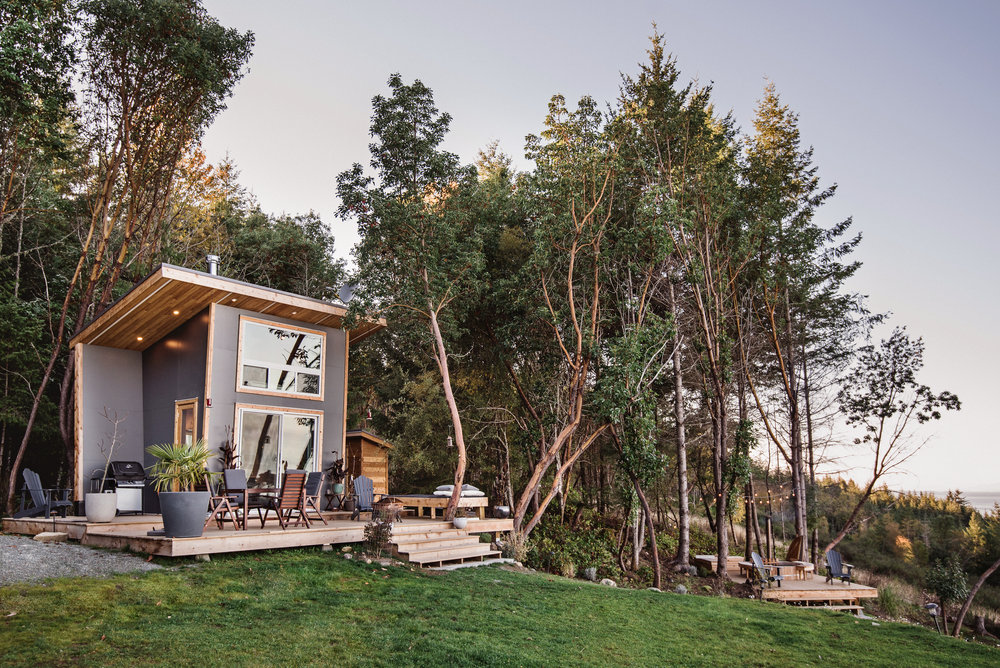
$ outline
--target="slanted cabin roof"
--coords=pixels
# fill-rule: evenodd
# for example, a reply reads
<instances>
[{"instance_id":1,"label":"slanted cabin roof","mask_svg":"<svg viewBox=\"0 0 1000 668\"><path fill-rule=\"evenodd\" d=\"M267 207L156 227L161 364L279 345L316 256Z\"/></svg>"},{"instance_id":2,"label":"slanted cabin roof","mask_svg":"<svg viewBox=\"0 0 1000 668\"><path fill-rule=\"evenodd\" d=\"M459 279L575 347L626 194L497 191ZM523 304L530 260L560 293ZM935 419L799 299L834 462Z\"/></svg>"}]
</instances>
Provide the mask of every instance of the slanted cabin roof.
<instances>
[{"instance_id":1,"label":"slanted cabin roof","mask_svg":"<svg viewBox=\"0 0 1000 668\"><path fill-rule=\"evenodd\" d=\"M351 440L356 440L373 444L386 449L393 449L394 446L380 437L372 433L365 430L352 430L346 432L346 439Z\"/></svg>"},{"instance_id":2,"label":"slanted cabin roof","mask_svg":"<svg viewBox=\"0 0 1000 668\"><path fill-rule=\"evenodd\" d=\"M213 303L316 325L340 328L346 312L345 308L324 301L200 271L162 263L157 269L99 315L72 338L70 347L80 343L142 351ZM352 344L386 327L385 319L361 321L347 333Z\"/></svg>"}]
</instances>

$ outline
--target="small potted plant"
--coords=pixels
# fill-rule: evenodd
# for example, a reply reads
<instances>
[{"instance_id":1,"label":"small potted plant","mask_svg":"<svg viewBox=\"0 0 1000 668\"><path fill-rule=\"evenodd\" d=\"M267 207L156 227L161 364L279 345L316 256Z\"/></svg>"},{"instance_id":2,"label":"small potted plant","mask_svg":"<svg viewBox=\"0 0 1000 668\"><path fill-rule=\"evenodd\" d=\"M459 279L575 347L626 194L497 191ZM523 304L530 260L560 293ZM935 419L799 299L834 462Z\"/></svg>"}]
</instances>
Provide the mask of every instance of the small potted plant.
<instances>
[{"instance_id":1,"label":"small potted plant","mask_svg":"<svg viewBox=\"0 0 1000 668\"><path fill-rule=\"evenodd\" d=\"M344 494L344 480L346 476L346 471L344 467L344 462L343 458L339 458L330 465L326 470L329 475L332 482L332 493L340 495Z\"/></svg>"},{"instance_id":2,"label":"small potted plant","mask_svg":"<svg viewBox=\"0 0 1000 668\"><path fill-rule=\"evenodd\" d=\"M349 512L353 512L356 507L356 500L353 489L353 480L350 478L347 479L347 488L342 506L342 510Z\"/></svg>"},{"instance_id":3,"label":"small potted plant","mask_svg":"<svg viewBox=\"0 0 1000 668\"><path fill-rule=\"evenodd\" d=\"M104 523L112 521L117 513L117 493L113 490L104 490L109 465L119 441L120 424L126 420L115 411L109 414L109 410L106 406L103 412L104 417L112 426L112 432L109 446L102 440L99 446L104 458L104 464L96 490L85 494L84 504L87 521L91 523ZM93 481L99 480L95 475Z\"/></svg>"},{"instance_id":4,"label":"small potted plant","mask_svg":"<svg viewBox=\"0 0 1000 668\"><path fill-rule=\"evenodd\" d=\"M207 469L207 463L214 456L202 439L192 443L176 443L152 445L146 451L158 460L149 470L159 497L163 520L165 537L201 537L210 499L210 491L195 491L197 485L203 482L206 475L211 475Z\"/></svg>"},{"instance_id":5,"label":"small potted plant","mask_svg":"<svg viewBox=\"0 0 1000 668\"><path fill-rule=\"evenodd\" d=\"M459 509L456 514L452 521L454 528L463 530L466 529L469 521L469 519L463 509Z\"/></svg>"}]
</instances>

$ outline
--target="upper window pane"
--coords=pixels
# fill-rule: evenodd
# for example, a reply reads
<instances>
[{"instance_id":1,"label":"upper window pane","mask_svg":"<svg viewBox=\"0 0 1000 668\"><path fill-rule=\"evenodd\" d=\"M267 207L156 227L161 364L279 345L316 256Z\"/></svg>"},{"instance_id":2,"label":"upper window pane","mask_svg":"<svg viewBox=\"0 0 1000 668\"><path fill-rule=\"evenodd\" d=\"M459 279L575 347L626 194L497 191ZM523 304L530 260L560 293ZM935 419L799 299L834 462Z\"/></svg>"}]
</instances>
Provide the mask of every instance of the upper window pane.
<instances>
[{"instance_id":1,"label":"upper window pane","mask_svg":"<svg viewBox=\"0 0 1000 668\"><path fill-rule=\"evenodd\" d=\"M277 324L243 320L241 328L241 352L239 386L241 390L271 392L319 397L321 393L321 381L323 362L324 335Z\"/></svg>"}]
</instances>

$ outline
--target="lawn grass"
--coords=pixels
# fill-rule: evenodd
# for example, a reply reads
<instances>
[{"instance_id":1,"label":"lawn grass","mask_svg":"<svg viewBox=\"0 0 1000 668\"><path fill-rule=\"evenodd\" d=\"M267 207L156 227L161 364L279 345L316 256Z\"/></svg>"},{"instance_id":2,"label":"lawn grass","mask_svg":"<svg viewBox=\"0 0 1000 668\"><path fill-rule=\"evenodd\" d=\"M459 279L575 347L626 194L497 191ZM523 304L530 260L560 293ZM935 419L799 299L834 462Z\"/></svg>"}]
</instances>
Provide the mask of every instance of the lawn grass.
<instances>
[{"instance_id":1,"label":"lawn grass","mask_svg":"<svg viewBox=\"0 0 1000 668\"><path fill-rule=\"evenodd\" d=\"M505 665L866 666L995 666L1000 664L1000 650L943 637L914 626L858 620L844 614L800 610L758 601L622 590L540 574L513 573L493 567L434 574L344 560L339 553L304 549L214 556L212 563L107 579L63 579L43 584L0 587L0 666L144 664L255 666L295 665L474 666Z\"/></svg>"}]
</instances>

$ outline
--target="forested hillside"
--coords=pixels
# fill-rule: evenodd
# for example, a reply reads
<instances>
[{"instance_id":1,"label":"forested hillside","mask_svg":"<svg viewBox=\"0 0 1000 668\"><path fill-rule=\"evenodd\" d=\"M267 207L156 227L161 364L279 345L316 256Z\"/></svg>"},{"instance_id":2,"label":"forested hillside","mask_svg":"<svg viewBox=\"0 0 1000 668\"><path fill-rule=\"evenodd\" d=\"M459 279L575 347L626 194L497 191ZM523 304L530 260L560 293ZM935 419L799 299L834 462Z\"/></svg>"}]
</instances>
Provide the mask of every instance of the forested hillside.
<instances>
[{"instance_id":1,"label":"forested hillside","mask_svg":"<svg viewBox=\"0 0 1000 668\"><path fill-rule=\"evenodd\" d=\"M712 87L686 79L658 33L635 49L639 65L624 64L617 100L553 98L523 150L533 166L519 173L498 145L486 143L474 165L443 149L452 117L437 107L429 86L394 74L372 101L371 152L335 180L341 218L359 226L351 266L318 215L275 216L259 209L233 162L209 164L198 140L225 105L250 63L253 36L220 26L195 0L11 0L0 3L0 489L9 509L22 467L38 468L49 482L65 482L72 467L73 365L66 344L74 332L163 261L199 269L206 253L219 254L226 276L322 298L349 279L357 286L353 317L385 316L390 327L351 351L348 427L373 430L393 443L390 489L425 493L442 482L473 482L514 515L513 550L563 572L593 565L658 585L670 567L686 567L695 550L738 554L767 546L766 519L787 536L805 536L813 562L836 544L871 569L894 570L909 562L921 573L952 556L973 576L996 560L1000 519L891 493L882 486L919 446L912 429L960 408L958 396L920 382L924 343L848 288L862 236L853 220L831 220L822 207L836 194L835 175L821 173L795 114L768 83L752 118L738 119L715 106ZM848 485L822 479L831 451L848 447L870 459Z\"/></svg>"}]
</instances>

